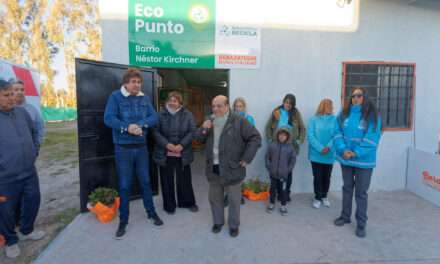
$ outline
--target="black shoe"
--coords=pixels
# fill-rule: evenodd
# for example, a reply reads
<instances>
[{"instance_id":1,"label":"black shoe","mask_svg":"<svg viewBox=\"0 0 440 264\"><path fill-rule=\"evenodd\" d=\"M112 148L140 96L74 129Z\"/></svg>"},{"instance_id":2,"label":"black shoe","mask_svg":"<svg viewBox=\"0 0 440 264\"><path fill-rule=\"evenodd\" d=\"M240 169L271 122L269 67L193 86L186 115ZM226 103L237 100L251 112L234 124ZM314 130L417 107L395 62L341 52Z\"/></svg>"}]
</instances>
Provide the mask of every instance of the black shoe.
<instances>
[{"instance_id":1,"label":"black shoe","mask_svg":"<svg viewBox=\"0 0 440 264\"><path fill-rule=\"evenodd\" d=\"M157 214L153 214L155 215L148 216L148 220L149 220L156 226L161 226L163 225L163 221L161 220Z\"/></svg>"},{"instance_id":2,"label":"black shoe","mask_svg":"<svg viewBox=\"0 0 440 264\"><path fill-rule=\"evenodd\" d=\"M360 238L365 238L366 236L366 231L364 227L360 227L358 226L356 230L356 236Z\"/></svg>"},{"instance_id":3,"label":"black shoe","mask_svg":"<svg viewBox=\"0 0 440 264\"><path fill-rule=\"evenodd\" d=\"M242 205L245 204L245 200L244 197L241 197L241 203Z\"/></svg>"},{"instance_id":4,"label":"black shoe","mask_svg":"<svg viewBox=\"0 0 440 264\"><path fill-rule=\"evenodd\" d=\"M334 224L337 226L344 226L342 225L347 224L351 223L351 220L347 220L341 217L338 218L334 220Z\"/></svg>"},{"instance_id":5,"label":"black shoe","mask_svg":"<svg viewBox=\"0 0 440 264\"><path fill-rule=\"evenodd\" d=\"M119 240L122 239L126 232L127 224L128 223L119 223L119 225L115 235L115 239Z\"/></svg>"},{"instance_id":6,"label":"black shoe","mask_svg":"<svg viewBox=\"0 0 440 264\"><path fill-rule=\"evenodd\" d=\"M198 212L199 210L198 206L196 205L194 205L188 208L190 210L188 211L194 212Z\"/></svg>"},{"instance_id":7,"label":"black shoe","mask_svg":"<svg viewBox=\"0 0 440 264\"><path fill-rule=\"evenodd\" d=\"M237 228L231 228L229 231L230 236L233 237L237 237L239 234L239 229Z\"/></svg>"},{"instance_id":8,"label":"black shoe","mask_svg":"<svg viewBox=\"0 0 440 264\"><path fill-rule=\"evenodd\" d=\"M224 207L228 207L229 203L228 197L226 194L224 197Z\"/></svg>"},{"instance_id":9,"label":"black shoe","mask_svg":"<svg viewBox=\"0 0 440 264\"><path fill-rule=\"evenodd\" d=\"M219 233L222 229L222 225L214 224L212 228L212 232L215 234Z\"/></svg>"},{"instance_id":10,"label":"black shoe","mask_svg":"<svg viewBox=\"0 0 440 264\"><path fill-rule=\"evenodd\" d=\"M175 214L175 210L170 211L166 210L164 211L169 215L174 215Z\"/></svg>"}]
</instances>

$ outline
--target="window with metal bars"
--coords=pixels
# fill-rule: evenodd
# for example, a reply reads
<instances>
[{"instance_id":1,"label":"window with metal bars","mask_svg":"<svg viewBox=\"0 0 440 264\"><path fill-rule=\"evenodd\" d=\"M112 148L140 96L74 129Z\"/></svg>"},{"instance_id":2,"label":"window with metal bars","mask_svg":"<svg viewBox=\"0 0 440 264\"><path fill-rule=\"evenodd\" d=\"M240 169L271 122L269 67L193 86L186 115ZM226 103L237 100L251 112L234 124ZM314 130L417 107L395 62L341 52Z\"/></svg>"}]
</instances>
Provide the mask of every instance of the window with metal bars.
<instances>
[{"instance_id":1,"label":"window with metal bars","mask_svg":"<svg viewBox=\"0 0 440 264\"><path fill-rule=\"evenodd\" d=\"M394 63L372 62L347 62L343 64L343 99L345 100L349 98L353 88L358 87L362 87L367 90L370 98L376 105L382 118L384 128L390 130L407 130L412 128L412 120L415 76L415 64L409 63Z\"/></svg>"}]
</instances>

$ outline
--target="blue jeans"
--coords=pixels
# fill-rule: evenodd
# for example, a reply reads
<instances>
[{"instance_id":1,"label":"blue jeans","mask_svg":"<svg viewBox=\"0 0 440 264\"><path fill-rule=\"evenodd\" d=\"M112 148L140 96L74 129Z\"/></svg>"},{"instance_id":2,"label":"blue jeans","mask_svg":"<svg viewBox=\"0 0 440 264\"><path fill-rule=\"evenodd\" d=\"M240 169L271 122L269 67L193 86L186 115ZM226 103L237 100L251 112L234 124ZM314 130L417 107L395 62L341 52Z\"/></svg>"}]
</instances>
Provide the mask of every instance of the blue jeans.
<instances>
[{"instance_id":1,"label":"blue jeans","mask_svg":"<svg viewBox=\"0 0 440 264\"><path fill-rule=\"evenodd\" d=\"M129 204L131 193L133 175L136 173L140 187L142 195L144 206L148 215L151 216L156 214L152 196L152 192L150 184L149 167L149 157L147 147L127 148L120 145L115 145L115 154L116 166L119 179L119 193L121 202L119 212L120 221L124 223L128 223L129 215Z\"/></svg>"},{"instance_id":2,"label":"blue jeans","mask_svg":"<svg viewBox=\"0 0 440 264\"><path fill-rule=\"evenodd\" d=\"M31 176L25 179L15 182L0 185L0 195L6 198L6 202L0 202L0 233L5 237L7 246L15 245L19 240L15 231L16 223L16 214L19 201L21 201L20 232L26 235L32 233L34 229L34 224L39 210L41 197L40 194L39 181L36 169Z\"/></svg>"}]
</instances>

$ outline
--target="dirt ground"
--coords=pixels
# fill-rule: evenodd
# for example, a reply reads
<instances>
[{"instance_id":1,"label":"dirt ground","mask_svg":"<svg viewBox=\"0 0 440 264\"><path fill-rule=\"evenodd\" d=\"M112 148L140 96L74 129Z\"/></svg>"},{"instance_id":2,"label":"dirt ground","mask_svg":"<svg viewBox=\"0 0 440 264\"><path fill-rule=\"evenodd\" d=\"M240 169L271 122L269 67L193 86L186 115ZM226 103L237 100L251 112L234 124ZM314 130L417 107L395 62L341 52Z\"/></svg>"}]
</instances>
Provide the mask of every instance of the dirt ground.
<instances>
[{"instance_id":1,"label":"dirt ground","mask_svg":"<svg viewBox=\"0 0 440 264\"><path fill-rule=\"evenodd\" d=\"M36 164L39 175L41 192L42 196L39 214L36 222L35 229L40 230L44 230L47 234L43 240L34 242L20 242L21 256L14 260L7 259L4 253L4 250L0 250L0 263L4 264L21 263L31 263L69 222L70 223L79 212L79 177L78 158L77 135L76 122L59 123L47 124L45 141L40 151L40 155Z\"/></svg>"}]
</instances>

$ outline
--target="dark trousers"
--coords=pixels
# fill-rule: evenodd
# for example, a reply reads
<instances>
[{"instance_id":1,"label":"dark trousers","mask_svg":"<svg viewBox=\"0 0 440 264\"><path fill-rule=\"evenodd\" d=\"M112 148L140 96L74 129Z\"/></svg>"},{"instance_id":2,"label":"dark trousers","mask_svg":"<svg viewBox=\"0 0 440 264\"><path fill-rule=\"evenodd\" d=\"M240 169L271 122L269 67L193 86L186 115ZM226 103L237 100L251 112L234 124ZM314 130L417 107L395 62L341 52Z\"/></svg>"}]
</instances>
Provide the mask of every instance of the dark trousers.
<instances>
[{"instance_id":1,"label":"dark trousers","mask_svg":"<svg viewBox=\"0 0 440 264\"><path fill-rule=\"evenodd\" d=\"M162 193L164 210L168 212L174 212L176 208L175 188L177 190L177 203L178 207L187 208L196 205L195 198L192 183L192 178L190 165L182 166L182 159L177 157L168 157L167 159L166 166L160 166L160 174Z\"/></svg>"},{"instance_id":2,"label":"dark trousers","mask_svg":"<svg viewBox=\"0 0 440 264\"><path fill-rule=\"evenodd\" d=\"M333 166L332 164L326 164L314 162L311 162L314 179L313 181L315 197L316 200L322 200L323 198L327 198L328 190L329 192L331 174Z\"/></svg>"},{"instance_id":3,"label":"dark trousers","mask_svg":"<svg viewBox=\"0 0 440 264\"><path fill-rule=\"evenodd\" d=\"M286 192L287 198L290 197L291 192L291 188L293 180L293 177L292 172L289 172L286 183Z\"/></svg>"},{"instance_id":4,"label":"dark trousers","mask_svg":"<svg viewBox=\"0 0 440 264\"><path fill-rule=\"evenodd\" d=\"M367 214L368 198L368 194L367 192L369 188L373 169L364 169L346 166L342 165L343 187L343 195L342 210L341 217L346 220L348 220L351 218L352 210L353 190L355 192L356 208L356 219L358 227L365 227L368 219Z\"/></svg>"},{"instance_id":5,"label":"dark trousers","mask_svg":"<svg viewBox=\"0 0 440 264\"><path fill-rule=\"evenodd\" d=\"M271 178L270 191L270 203L275 203L276 198L278 197L278 199L281 203L281 205L286 205L288 192L287 191L287 182L279 179Z\"/></svg>"},{"instance_id":6,"label":"dark trousers","mask_svg":"<svg viewBox=\"0 0 440 264\"><path fill-rule=\"evenodd\" d=\"M131 148L126 148L119 145L115 145L115 158L117 171L119 179L119 185L120 205L119 212L120 221L124 223L128 223L129 215L129 204L131 192L133 175L136 173L142 195L143 203L147 213L150 216L156 214L152 196L152 192L150 184L149 165L149 157L147 147Z\"/></svg>"},{"instance_id":7,"label":"dark trousers","mask_svg":"<svg viewBox=\"0 0 440 264\"><path fill-rule=\"evenodd\" d=\"M18 241L18 237L15 231L16 223L16 209L20 201L22 201L20 211L21 211L20 220L20 232L25 235L32 233L34 229L34 224L39 210L41 197L40 192L38 175L35 170L32 176L20 181L0 185L0 196L5 197L7 201L3 202L0 202L0 233L5 237L7 246L15 245Z\"/></svg>"},{"instance_id":8,"label":"dark trousers","mask_svg":"<svg viewBox=\"0 0 440 264\"><path fill-rule=\"evenodd\" d=\"M241 190L241 182L234 185L225 186L215 181L209 182L209 200L211 208L213 219L213 223L217 225L224 225L224 198L225 192L228 196L229 201L228 214L228 222L229 228L234 229L239 228L240 222L240 210L242 193ZM213 169L213 173L219 174L219 166L214 164Z\"/></svg>"}]
</instances>

